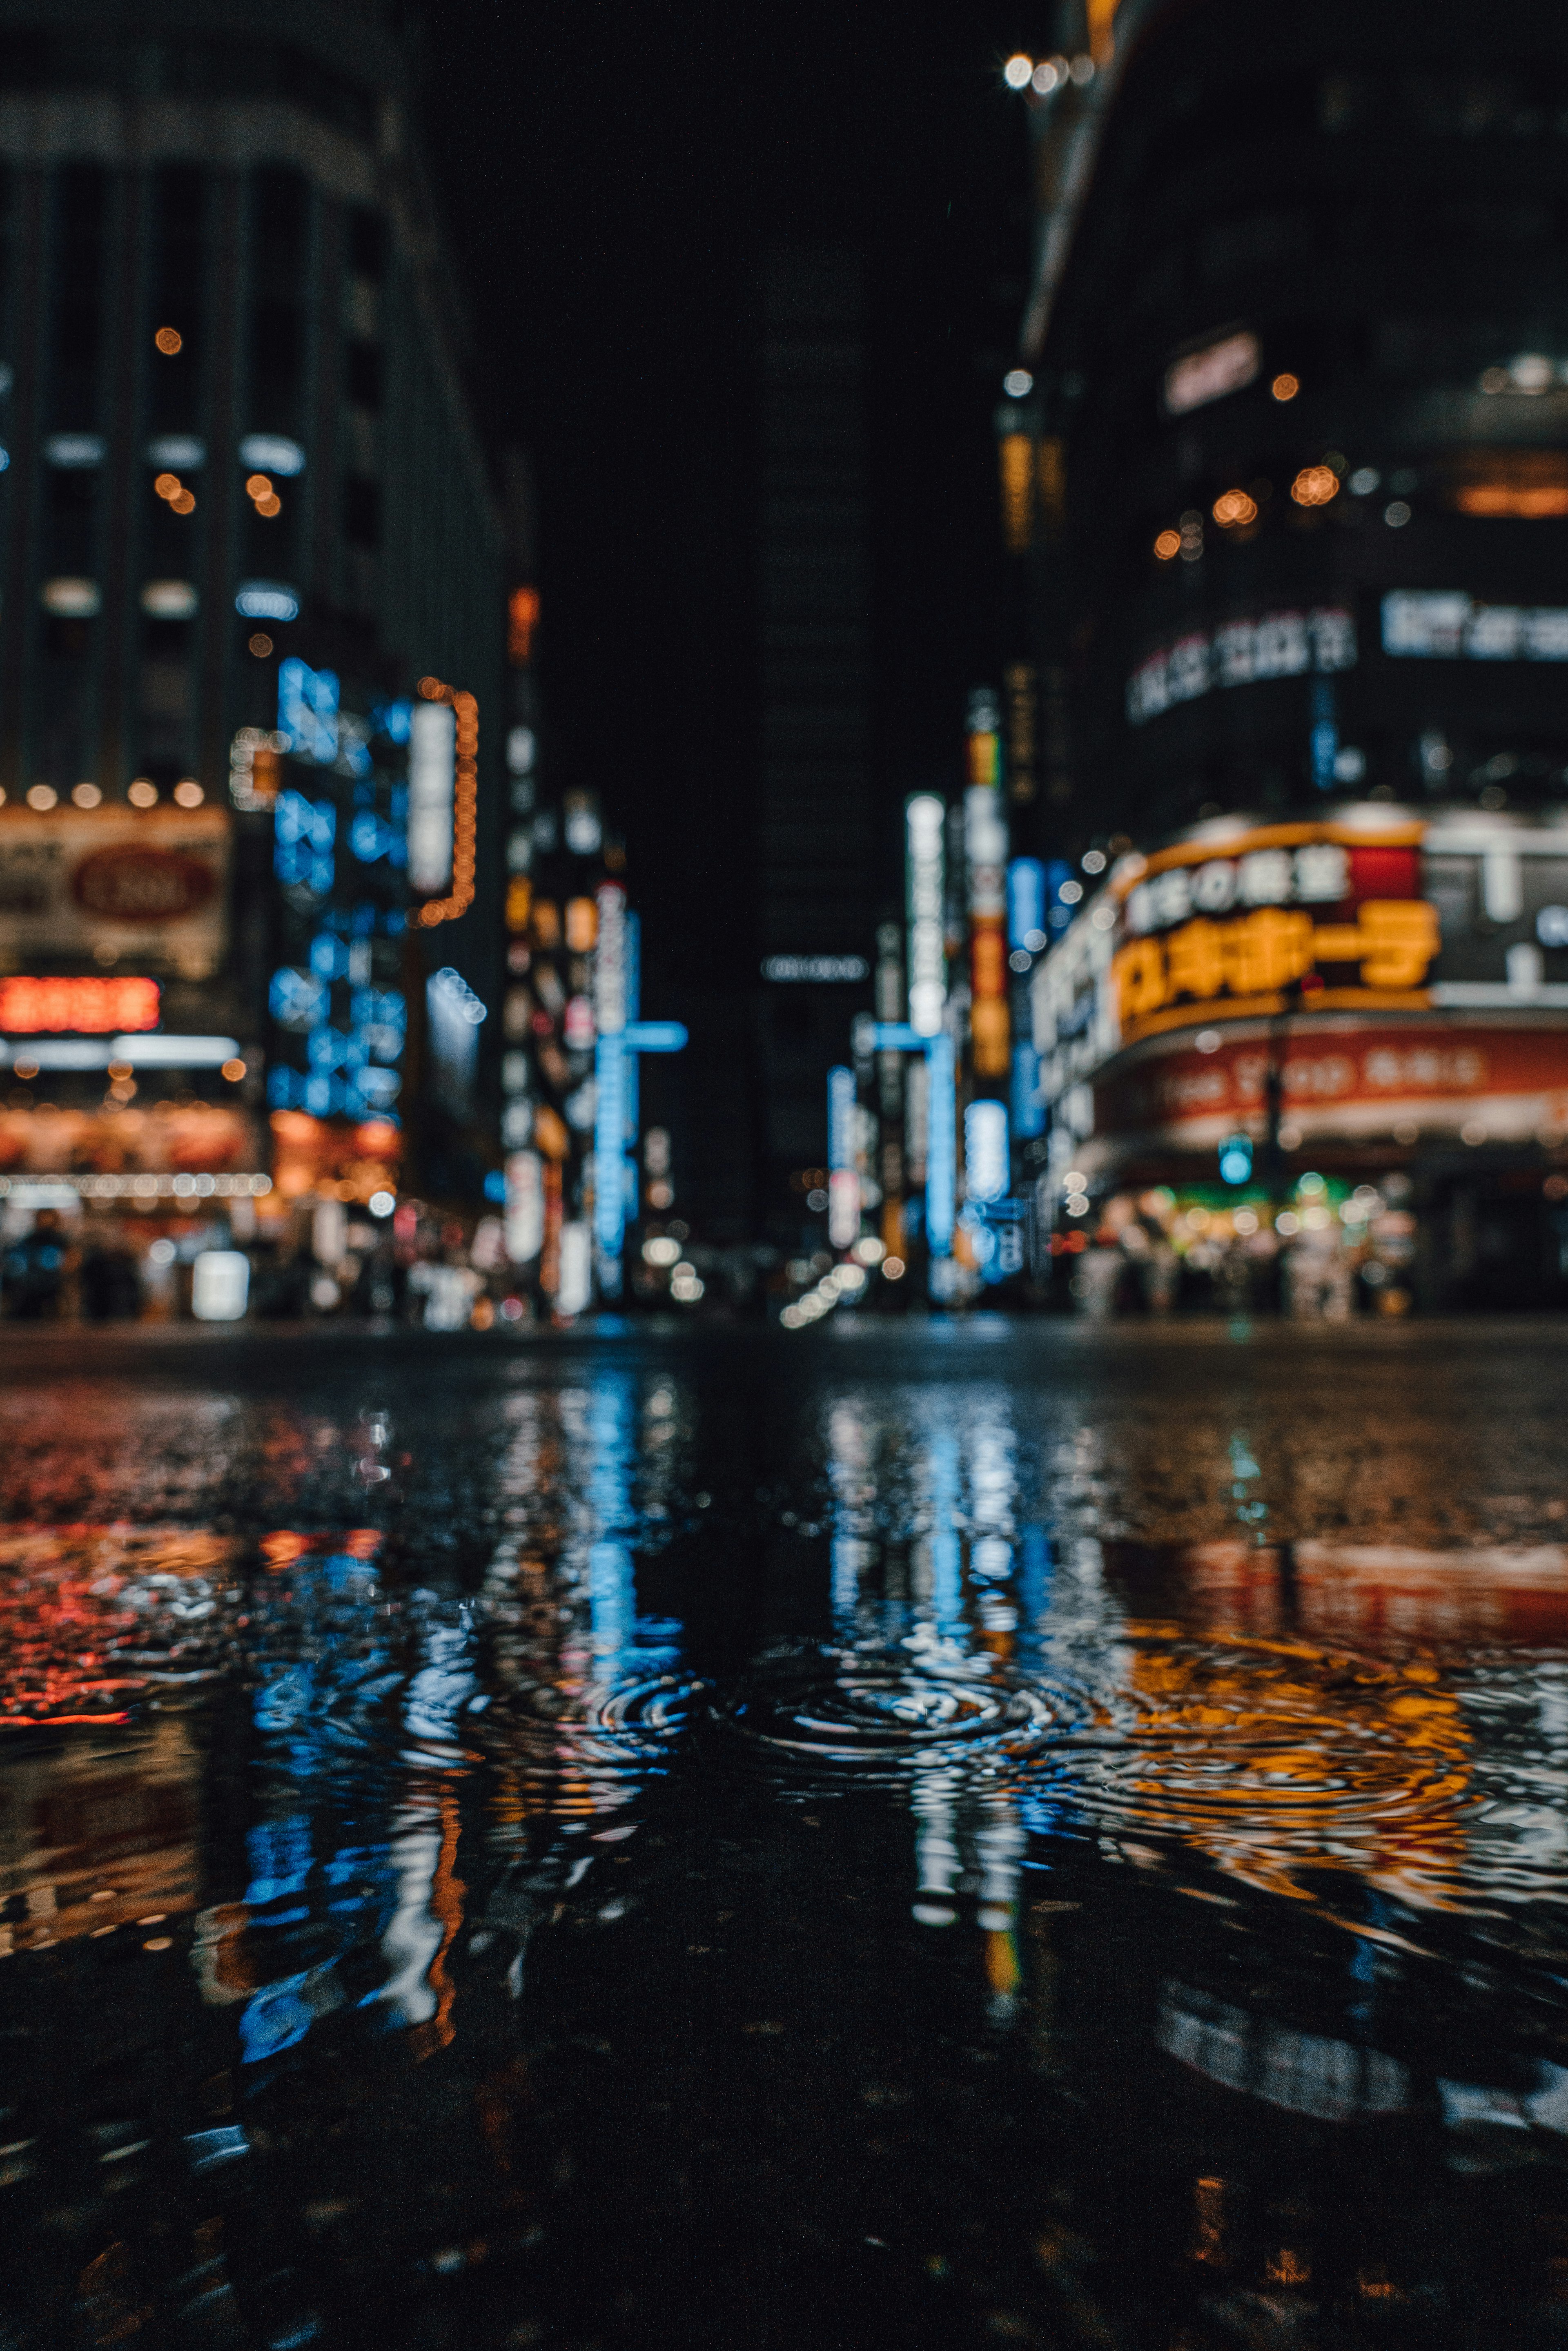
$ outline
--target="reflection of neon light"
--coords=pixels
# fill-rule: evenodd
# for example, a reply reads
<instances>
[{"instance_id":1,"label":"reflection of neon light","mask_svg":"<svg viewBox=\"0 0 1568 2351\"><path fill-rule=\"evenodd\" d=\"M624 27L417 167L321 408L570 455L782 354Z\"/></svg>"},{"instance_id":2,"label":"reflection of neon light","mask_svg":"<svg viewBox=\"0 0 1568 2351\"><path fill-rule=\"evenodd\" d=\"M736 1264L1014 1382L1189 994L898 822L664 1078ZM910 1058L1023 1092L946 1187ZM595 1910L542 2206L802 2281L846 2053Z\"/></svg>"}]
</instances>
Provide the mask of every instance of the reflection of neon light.
<instances>
[{"instance_id":1,"label":"reflection of neon light","mask_svg":"<svg viewBox=\"0 0 1568 2351\"><path fill-rule=\"evenodd\" d=\"M426 927L463 915L474 901L476 862L478 705L473 694L455 690L428 679L421 683L427 700L449 702L455 716L455 768L451 893L420 907L414 919Z\"/></svg>"},{"instance_id":2,"label":"reflection of neon light","mask_svg":"<svg viewBox=\"0 0 1568 2351\"><path fill-rule=\"evenodd\" d=\"M958 1635L962 1626L962 1583L960 1544L955 1522L959 1500L957 1443L951 1434L944 1431L933 1438L930 1450L932 1603L937 1630L944 1635Z\"/></svg>"}]
</instances>

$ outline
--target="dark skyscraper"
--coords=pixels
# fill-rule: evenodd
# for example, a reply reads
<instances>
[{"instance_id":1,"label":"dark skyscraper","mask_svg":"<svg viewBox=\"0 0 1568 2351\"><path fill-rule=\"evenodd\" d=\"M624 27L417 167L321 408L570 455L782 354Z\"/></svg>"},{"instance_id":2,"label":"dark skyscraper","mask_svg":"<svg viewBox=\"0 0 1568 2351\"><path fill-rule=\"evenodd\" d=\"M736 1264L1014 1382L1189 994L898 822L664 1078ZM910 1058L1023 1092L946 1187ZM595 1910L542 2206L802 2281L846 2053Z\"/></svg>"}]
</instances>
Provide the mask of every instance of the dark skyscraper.
<instances>
[{"instance_id":1,"label":"dark skyscraper","mask_svg":"<svg viewBox=\"0 0 1568 2351\"><path fill-rule=\"evenodd\" d=\"M1035 434L1041 668L1063 682L1049 815L1096 893L1033 985L1060 1165L1116 1197L1257 1172L1266 1186L1345 1184L1353 1209L1300 1198L1285 1211L1295 1286L1343 1302L1375 1203L1388 1250L1364 1259L1377 1303L1533 1303L1563 1294L1558 1167L1568 1136L1568 596L1562 582L1568 516L1568 42L1560 13L1517 0L1489 18L1484 60L1463 7L1177 7L1132 1L1061 16L1061 54L1019 65L1036 125L1042 233L1015 413Z\"/></svg>"},{"instance_id":2,"label":"dark skyscraper","mask_svg":"<svg viewBox=\"0 0 1568 2351\"><path fill-rule=\"evenodd\" d=\"M855 254L826 246L776 246L760 271L758 525L759 714L755 895L760 980L758 1066L765 1218L800 1206L789 1187L824 1150L826 1071L845 1057L852 1011L868 1003L881 841L874 797L870 680L871 589L865 439L865 295L863 265Z\"/></svg>"}]
</instances>

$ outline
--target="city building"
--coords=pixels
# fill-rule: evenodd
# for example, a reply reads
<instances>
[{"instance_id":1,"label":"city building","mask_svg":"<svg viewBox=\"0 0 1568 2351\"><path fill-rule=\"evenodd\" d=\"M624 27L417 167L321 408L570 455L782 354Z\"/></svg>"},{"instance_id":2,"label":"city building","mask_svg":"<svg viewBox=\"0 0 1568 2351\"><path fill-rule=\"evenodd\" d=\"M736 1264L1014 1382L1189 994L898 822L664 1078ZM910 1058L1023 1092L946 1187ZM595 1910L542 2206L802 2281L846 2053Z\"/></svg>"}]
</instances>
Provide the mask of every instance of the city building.
<instances>
[{"instance_id":1,"label":"city building","mask_svg":"<svg viewBox=\"0 0 1568 2351\"><path fill-rule=\"evenodd\" d=\"M1073 871L1071 925L1029 977L1054 1171L1040 1197L1058 1272L1082 1304L1270 1301L1307 1312L1556 1303L1568 1297L1568 601L1562 585L1568 520L1568 36L1559 14L1517 0L1489 17L1484 57L1459 6L1173 6L1165 0L1066 0L1040 51L1006 67L1034 128L1039 260L1002 425L1034 578L1044 844Z\"/></svg>"},{"instance_id":2,"label":"city building","mask_svg":"<svg viewBox=\"0 0 1568 2351\"><path fill-rule=\"evenodd\" d=\"M768 251L758 277L758 590L759 739L754 885L760 987L756 1007L761 1228L791 1239L825 1142L825 1072L842 1057L849 1015L871 1002L869 935L874 922L877 853L870 686L872 596L867 472L865 266L858 254L830 246L790 244Z\"/></svg>"},{"instance_id":3,"label":"city building","mask_svg":"<svg viewBox=\"0 0 1568 2351\"><path fill-rule=\"evenodd\" d=\"M284 1200L331 1196L351 1207L413 1186L461 1203L497 1164L502 973L503 526L465 384L465 343L410 114L414 63L396 13L370 0L283 1L266 14L197 0L0 0L0 1025L16 1083L0 1117L0 1161L99 1202L241 1198L268 1217Z\"/></svg>"}]
</instances>

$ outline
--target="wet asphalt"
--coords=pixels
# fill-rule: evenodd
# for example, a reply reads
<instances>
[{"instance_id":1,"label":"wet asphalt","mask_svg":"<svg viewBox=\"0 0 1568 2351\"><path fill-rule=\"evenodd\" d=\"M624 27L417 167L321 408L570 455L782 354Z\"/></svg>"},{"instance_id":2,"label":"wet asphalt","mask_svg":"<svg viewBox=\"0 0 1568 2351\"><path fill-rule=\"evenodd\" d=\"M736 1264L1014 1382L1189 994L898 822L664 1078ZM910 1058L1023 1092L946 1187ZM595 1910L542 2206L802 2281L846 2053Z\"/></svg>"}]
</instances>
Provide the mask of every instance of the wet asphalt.
<instances>
[{"instance_id":1,"label":"wet asphalt","mask_svg":"<svg viewBox=\"0 0 1568 2351\"><path fill-rule=\"evenodd\" d=\"M1284 2346L1561 2345L1568 2335L1568 1326L1542 1323L1106 1326L977 1319L776 1331L633 1326L528 1339L356 1332L0 1332L0 2351L61 2345L522 2346L1095 2345L1164 2351Z\"/></svg>"}]
</instances>

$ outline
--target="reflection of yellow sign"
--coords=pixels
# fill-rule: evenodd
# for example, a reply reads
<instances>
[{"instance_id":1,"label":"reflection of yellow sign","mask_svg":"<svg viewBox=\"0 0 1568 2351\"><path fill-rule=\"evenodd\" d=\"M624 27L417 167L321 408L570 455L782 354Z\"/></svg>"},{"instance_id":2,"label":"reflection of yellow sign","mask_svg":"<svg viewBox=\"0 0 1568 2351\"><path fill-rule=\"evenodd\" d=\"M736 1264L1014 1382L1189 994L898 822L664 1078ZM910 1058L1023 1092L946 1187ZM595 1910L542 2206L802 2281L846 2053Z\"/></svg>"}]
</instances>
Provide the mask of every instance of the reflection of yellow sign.
<instances>
[{"instance_id":1,"label":"reflection of yellow sign","mask_svg":"<svg viewBox=\"0 0 1568 2351\"><path fill-rule=\"evenodd\" d=\"M1141 937L1124 947L1114 958L1113 972L1124 1035L1179 998L1192 998L1195 1006L1223 996L1239 998L1269 998L1323 965L1358 963L1362 986L1388 992L1419 988L1440 943L1437 908L1422 899L1369 900L1361 905L1355 924L1315 925L1306 910L1267 906L1230 921L1193 920L1163 937Z\"/></svg>"}]
</instances>

